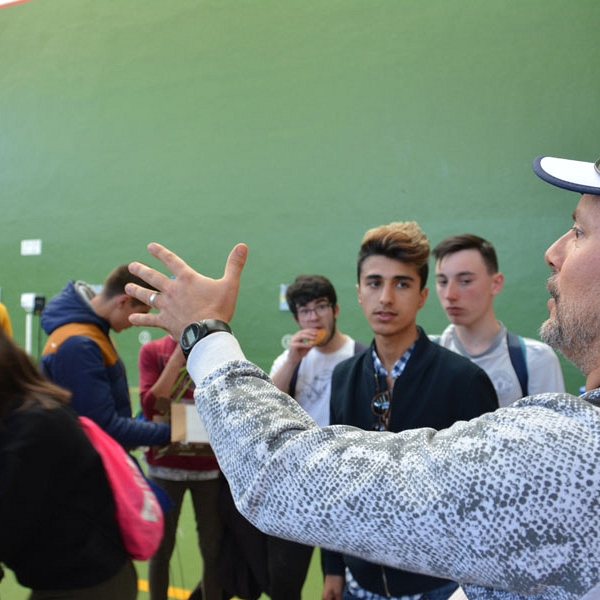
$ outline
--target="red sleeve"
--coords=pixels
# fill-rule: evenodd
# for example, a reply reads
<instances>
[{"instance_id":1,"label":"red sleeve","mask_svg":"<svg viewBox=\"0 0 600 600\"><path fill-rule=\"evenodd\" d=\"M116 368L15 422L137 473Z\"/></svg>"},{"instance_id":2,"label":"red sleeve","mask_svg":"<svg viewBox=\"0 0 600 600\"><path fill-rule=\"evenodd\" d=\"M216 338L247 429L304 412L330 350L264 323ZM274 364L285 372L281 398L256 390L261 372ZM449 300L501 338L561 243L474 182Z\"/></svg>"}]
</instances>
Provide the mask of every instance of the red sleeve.
<instances>
[{"instance_id":1,"label":"red sleeve","mask_svg":"<svg viewBox=\"0 0 600 600\"><path fill-rule=\"evenodd\" d=\"M156 399L154 395L150 390L159 377L166 363L165 354L167 354L167 359L170 354L163 346L162 339L144 343L140 350L138 360L140 402L143 414L149 421L158 412L154 410Z\"/></svg>"}]
</instances>

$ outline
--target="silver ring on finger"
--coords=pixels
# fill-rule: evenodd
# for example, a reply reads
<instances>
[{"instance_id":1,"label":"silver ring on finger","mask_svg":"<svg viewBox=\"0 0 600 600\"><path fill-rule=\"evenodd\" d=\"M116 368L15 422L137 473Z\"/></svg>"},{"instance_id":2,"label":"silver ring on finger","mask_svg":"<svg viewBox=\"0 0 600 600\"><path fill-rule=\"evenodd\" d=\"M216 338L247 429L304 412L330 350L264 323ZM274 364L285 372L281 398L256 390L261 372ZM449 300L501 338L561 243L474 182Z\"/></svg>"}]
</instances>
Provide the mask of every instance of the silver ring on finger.
<instances>
[{"instance_id":1,"label":"silver ring on finger","mask_svg":"<svg viewBox=\"0 0 600 600\"><path fill-rule=\"evenodd\" d=\"M153 308L155 308L154 302L158 294L158 292L152 292L149 297L148 304Z\"/></svg>"}]
</instances>

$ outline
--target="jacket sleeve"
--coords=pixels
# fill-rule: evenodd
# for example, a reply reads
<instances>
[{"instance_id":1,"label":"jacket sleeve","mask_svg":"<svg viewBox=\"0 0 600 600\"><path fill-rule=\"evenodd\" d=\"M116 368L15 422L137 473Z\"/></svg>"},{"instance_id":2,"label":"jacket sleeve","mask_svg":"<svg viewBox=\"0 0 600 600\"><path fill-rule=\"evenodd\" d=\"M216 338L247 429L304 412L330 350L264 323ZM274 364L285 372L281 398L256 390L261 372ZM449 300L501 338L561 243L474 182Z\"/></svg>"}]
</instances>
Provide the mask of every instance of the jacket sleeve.
<instances>
[{"instance_id":1,"label":"jacket sleeve","mask_svg":"<svg viewBox=\"0 0 600 600\"><path fill-rule=\"evenodd\" d=\"M138 360L140 404L144 415L147 420L151 421L154 415L159 413L153 409L156 403L156 398L150 390L161 374L161 369L157 361L155 353L151 344L143 344L140 350Z\"/></svg>"},{"instance_id":2,"label":"jacket sleeve","mask_svg":"<svg viewBox=\"0 0 600 600\"><path fill-rule=\"evenodd\" d=\"M509 596L475 595L515 599L529 593L534 598L580 598L597 580L595 553L600 552L600 514L588 499L599 493L597 429L600 421L594 407L567 394L533 397L441 431L425 428L394 433L365 431L342 425L319 428L290 397L276 389L262 370L246 361L230 334L213 334L195 346L187 367L197 384L196 404L240 512L264 532L353 555L376 563L510 592ZM596 473L588 477L590 487L575 485L571 467L575 453ZM534 541L523 532L533 532ZM565 595L565 585L573 591ZM557 434L564 443L556 444Z\"/></svg>"},{"instance_id":3,"label":"jacket sleeve","mask_svg":"<svg viewBox=\"0 0 600 600\"><path fill-rule=\"evenodd\" d=\"M124 447L131 448L143 445L158 445L167 443L170 439L170 428L167 424L142 421L132 418L130 404L126 415L119 414L111 383L99 346L92 340L84 336L74 336L64 341L53 360L52 377L54 382L70 390L73 394L71 404L72 408L80 415L89 417Z\"/></svg>"},{"instance_id":4,"label":"jacket sleeve","mask_svg":"<svg viewBox=\"0 0 600 600\"><path fill-rule=\"evenodd\" d=\"M332 426L340 423L341 404L345 394L345 384L347 381L347 369L339 363L334 369L332 376L332 381L330 397L330 422ZM343 554L325 548L321 548L322 564L322 568L325 575L338 575L343 576L345 571L345 564Z\"/></svg>"},{"instance_id":5,"label":"jacket sleeve","mask_svg":"<svg viewBox=\"0 0 600 600\"><path fill-rule=\"evenodd\" d=\"M353 372L350 366L355 364L356 358L352 357L339 363L334 367L331 378L330 407L330 425L344 424L344 417L347 412L347 405L354 389Z\"/></svg>"}]
</instances>

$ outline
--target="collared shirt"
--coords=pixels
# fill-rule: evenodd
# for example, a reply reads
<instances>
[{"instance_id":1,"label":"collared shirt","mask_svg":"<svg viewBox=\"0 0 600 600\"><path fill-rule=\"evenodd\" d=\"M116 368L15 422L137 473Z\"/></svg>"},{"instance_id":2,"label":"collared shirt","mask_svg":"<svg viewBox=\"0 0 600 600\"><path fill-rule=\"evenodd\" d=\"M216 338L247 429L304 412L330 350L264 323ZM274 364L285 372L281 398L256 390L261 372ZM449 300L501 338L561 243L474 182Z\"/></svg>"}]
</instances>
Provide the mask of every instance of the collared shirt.
<instances>
[{"instance_id":1,"label":"collared shirt","mask_svg":"<svg viewBox=\"0 0 600 600\"><path fill-rule=\"evenodd\" d=\"M403 371L416 345L416 340L395 363L392 368L391 376L393 381L399 377ZM388 373L378 356L374 348L372 350L372 355L375 373L379 375L387 377Z\"/></svg>"}]
</instances>

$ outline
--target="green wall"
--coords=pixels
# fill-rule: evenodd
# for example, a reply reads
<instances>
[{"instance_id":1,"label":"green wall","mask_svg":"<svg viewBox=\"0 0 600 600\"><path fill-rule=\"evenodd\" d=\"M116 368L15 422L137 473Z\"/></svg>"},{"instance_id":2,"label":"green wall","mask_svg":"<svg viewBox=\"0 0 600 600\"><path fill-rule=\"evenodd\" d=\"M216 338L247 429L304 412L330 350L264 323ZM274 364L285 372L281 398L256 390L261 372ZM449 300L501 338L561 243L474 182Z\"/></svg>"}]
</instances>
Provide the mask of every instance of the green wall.
<instances>
[{"instance_id":1,"label":"green wall","mask_svg":"<svg viewBox=\"0 0 600 600\"><path fill-rule=\"evenodd\" d=\"M320 272L331 278L340 294L340 328L368 342L369 332L355 298L355 257L364 230L391 220L418 220L434 244L446 235L468 231L489 238L497 247L507 286L498 299L498 314L509 327L532 337L547 314L543 250L568 227L577 196L541 183L531 172L531 160L540 153L595 161L600 151L598 51L600 4L597 0L422 0L269 0L126 0L33 0L0 10L0 285L20 342L24 342L25 312L18 306L22 291L52 296L72 277L99 284L114 265L136 259L147 260L146 242L161 241L207 274L220 275L228 250L240 240L251 246L234 327L249 357L266 369L281 348L280 337L294 329L289 313L278 311L279 286L302 272ZM137 384L138 329L116 336L133 385ZM440 331L446 322L433 290L419 321L431 333ZM20 240L42 238L43 255L20 257ZM577 389L583 378L569 365L565 370L570 390Z\"/></svg>"}]
</instances>

